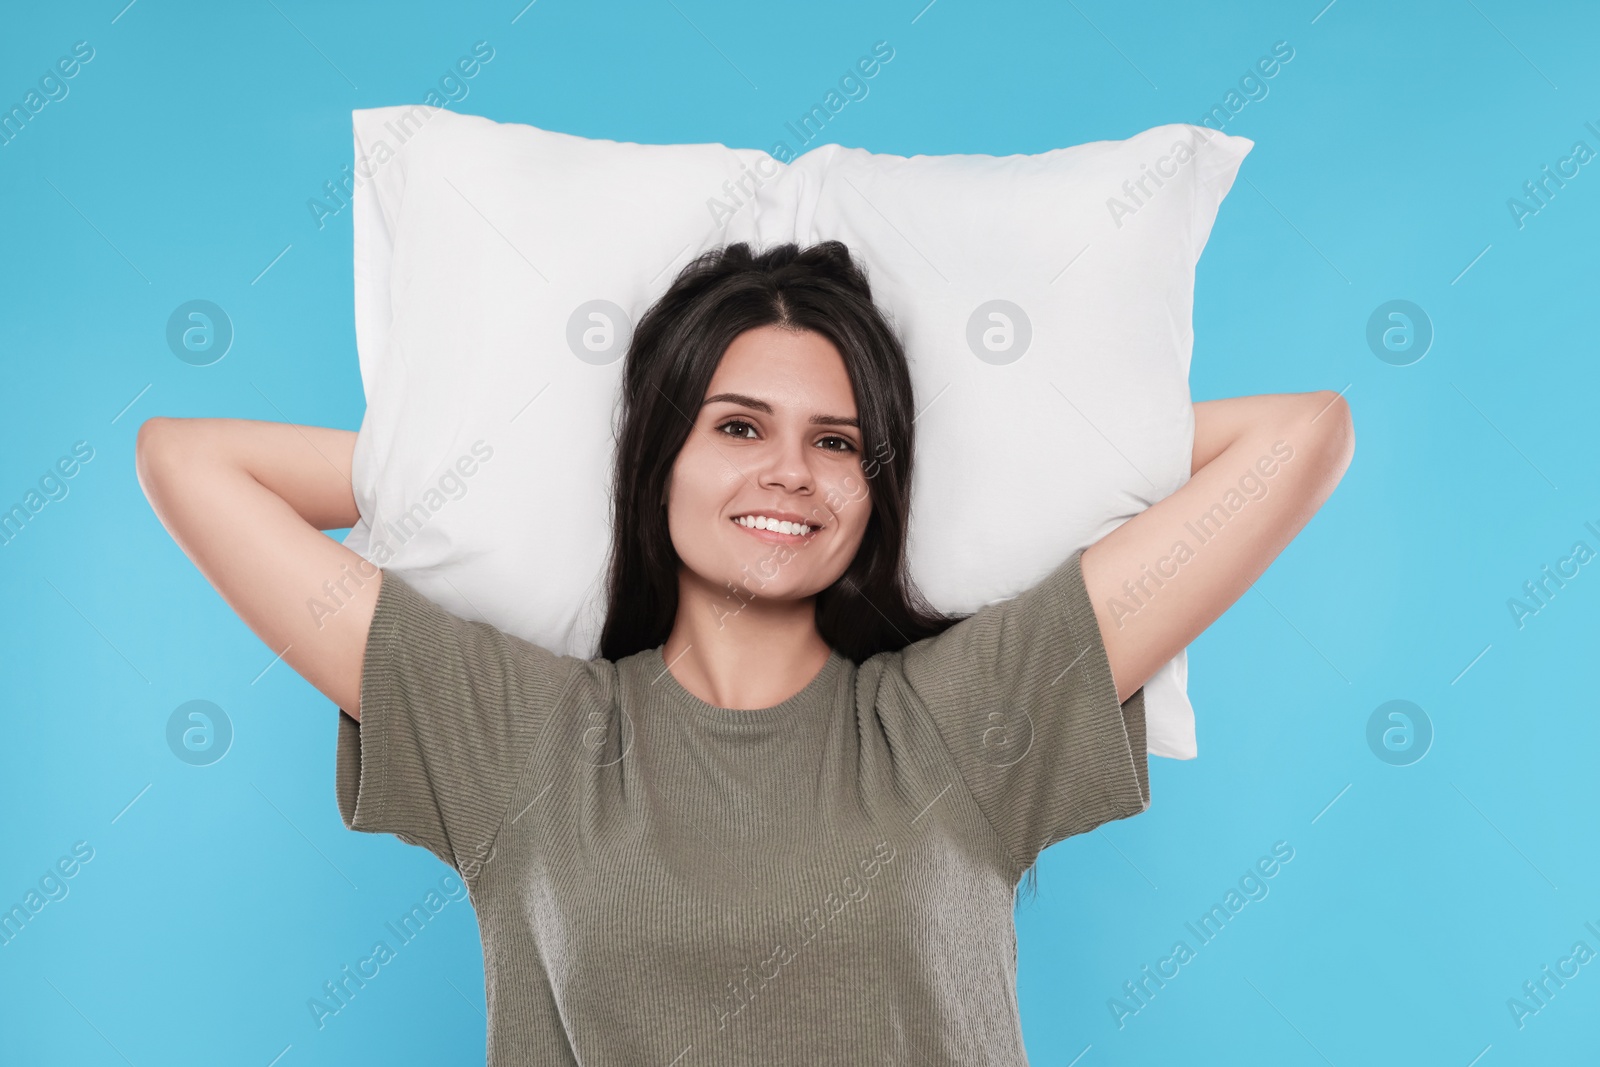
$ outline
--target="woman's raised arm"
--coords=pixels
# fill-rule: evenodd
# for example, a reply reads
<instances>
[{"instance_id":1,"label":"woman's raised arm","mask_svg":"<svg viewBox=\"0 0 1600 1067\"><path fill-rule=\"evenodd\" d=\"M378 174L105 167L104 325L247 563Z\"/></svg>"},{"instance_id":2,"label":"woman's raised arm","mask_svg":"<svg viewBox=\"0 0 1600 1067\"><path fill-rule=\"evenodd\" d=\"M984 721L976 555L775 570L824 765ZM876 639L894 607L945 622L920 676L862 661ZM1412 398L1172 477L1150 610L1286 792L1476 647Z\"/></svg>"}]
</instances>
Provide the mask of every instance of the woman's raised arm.
<instances>
[{"instance_id":1,"label":"woman's raised arm","mask_svg":"<svg viewBox=\"0 0 1600 1067\"><path fill-rule=\"evenodd\" d=\"M360 518L350 482L355 431L240 419L156 417L142 423L137 440L137 476L155 512L174 540L252 631L299 674L358 720L365 644L382 578L376 567L319 531L352 527Z\"/></svg>"},{"instance_id":2,"label":"woman's raised arm","mask_svg":"<svg viewBox=\"0 0 1600 1067\"><path fill-rule=\"evenodd\" d=\"M1354 435L1349 406L1339 394L1327 390L1308 393L1249 396L1196 403L1192 474L1186 485L1129 520L1084 551L1080 567L1098 619L1120 699L1125 700L1241 597L1329 497L1353 458Z\"/></svg>"}]
</instances>

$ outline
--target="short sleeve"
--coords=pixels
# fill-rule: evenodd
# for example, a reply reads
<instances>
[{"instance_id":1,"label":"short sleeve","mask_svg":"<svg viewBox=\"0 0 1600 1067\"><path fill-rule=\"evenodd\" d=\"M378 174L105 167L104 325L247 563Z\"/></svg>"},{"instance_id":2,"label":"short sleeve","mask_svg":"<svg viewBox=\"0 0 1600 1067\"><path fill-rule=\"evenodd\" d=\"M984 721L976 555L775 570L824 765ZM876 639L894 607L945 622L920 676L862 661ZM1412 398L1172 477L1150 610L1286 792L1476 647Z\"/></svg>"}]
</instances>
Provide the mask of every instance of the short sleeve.
<instances>
[{"instance_id":1,"label":"short sleeve","mask_svg":"<svg viewBox=\"0 0 1600 1067\"><path fill-rule=\"evenodd\" d=\"M404 841L424 847L471 880L487 860L517 784L541 731L583 660L557 654L481 622L463 620L422 595L398 575L385 568L364 653L360 697L360 722L341 711L337 725L336 798L344 826L357 831L393 834Z\"/></svg>"},{"instance_id":2,"label":"short sleeve","mask_svg":"<svg viewBox=\"0 0 1600 1067\"><path fill-rule=\"evenodd\" d=\"M932 718L970 795L1004 844L1019 877L1045 847L1113 820L1141 813L1150 805L1143 686L1120 704L1101 632L1082 575L1080 549L1037 584L1013 598L985 607L940 634L908 645L897 663L913 702Z\"/></svg>"}]
</instances>

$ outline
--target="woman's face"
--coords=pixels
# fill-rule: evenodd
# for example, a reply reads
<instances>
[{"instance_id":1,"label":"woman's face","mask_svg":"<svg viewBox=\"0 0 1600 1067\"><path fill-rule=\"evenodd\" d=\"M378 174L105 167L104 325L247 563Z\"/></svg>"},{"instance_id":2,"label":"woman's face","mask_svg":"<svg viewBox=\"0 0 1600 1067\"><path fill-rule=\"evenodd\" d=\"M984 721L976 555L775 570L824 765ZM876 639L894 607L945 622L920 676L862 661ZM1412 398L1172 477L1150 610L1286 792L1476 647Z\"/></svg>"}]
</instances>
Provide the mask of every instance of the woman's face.
<instances>
[{"instance_id":1,"label":"woman's face","mask_svg":"<svg viewBox=\"0 0 1600 1067\"><path fill-rule=\"evenodd\" d=\"M727 598L733 611L751 598L792 599L815 595L837 580L857 554L870 514L867 480L862 476L862 440L850 378L837 348L819 333L766 326L744 332L729 345L710 383L693 428L674 463L668 490L669 535L690 579L699 578L706 596ZM757 516L804 521L812 529L801 534L753 528Z\"/></svg>"}]
</instances>

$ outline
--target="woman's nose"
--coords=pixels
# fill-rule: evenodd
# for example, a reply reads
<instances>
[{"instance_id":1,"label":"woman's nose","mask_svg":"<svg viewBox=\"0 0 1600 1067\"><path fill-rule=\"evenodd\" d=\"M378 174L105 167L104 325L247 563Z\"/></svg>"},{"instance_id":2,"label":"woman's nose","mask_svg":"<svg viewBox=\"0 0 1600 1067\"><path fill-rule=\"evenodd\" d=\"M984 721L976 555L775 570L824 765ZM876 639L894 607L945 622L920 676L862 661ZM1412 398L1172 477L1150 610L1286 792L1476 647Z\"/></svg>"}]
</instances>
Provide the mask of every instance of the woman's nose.
<instances>
[{"instance_id":1,"label":"woman's nose","mask_svg":"<svg viewBox=\"0 0 1600 1067\"><path fill-rule=\"evenodd\" d=\"M774 438L769 442L769 446L762 450L758 480L762 486L793 492L812 489L813 477L804 442L788 438Z\"/></svg>"}]
</instances>

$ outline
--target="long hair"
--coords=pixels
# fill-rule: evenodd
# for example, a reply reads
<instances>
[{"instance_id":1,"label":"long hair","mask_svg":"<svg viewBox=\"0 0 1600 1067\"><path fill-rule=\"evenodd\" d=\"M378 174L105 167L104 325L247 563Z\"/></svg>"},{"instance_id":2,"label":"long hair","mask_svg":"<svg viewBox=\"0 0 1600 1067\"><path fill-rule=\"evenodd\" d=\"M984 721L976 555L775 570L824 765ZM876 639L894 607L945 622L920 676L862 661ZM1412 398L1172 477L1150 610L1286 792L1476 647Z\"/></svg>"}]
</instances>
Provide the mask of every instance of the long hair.
<instances>
[{"instance_id":1,"label":"long hair","mask_svg":"<svg viewBox=\"0 0 1600 1067\"><path fill-rule=\"evenodd\" d=\"M831 239L803 249L792 241L758 253L742 242L707 251L686 265L636 325L625 359L612 491L612 546L608 571L607 610L598 655L613 661L666 643L678 609L680 559L662 515L672 468L695 423L712 378L729 345L745 331L765 326L812 331L828 339L841 355L852 386L862 440L863 475L870 481L870 515L858 552L841 577L814 598L818 635L832 648L857 664L882 651L895 651L939 633L969 616L944 616L928 603L909 578L906 557L914 449L914 396L904 347L873 298L867 277L843 243Z\"/></svg>"},{"instance_id":2,"label":"long hair","mask_svg":"<svg viewBox=\"0 0 1600 1067\"><path fill-rule=\"evenodd\" d=\"M844 574L815 598L817 632L829 646L858 664L878 652L900 650L963 619L939 614L912 585L905 565L913 455L914 399L907 360L900 340L872 299L869 282L842 242L829 240L803 249L789 242L757 254L743 241L706 252L685 266L636 326L626 357L613 487L613 535L601 656L612 661L666 643L677 613L680 561L662 514L672 467L697 418L711 380L727 348L741 333L764 326L813 331L831 342L842 357L852 385L862 439L863 476L869 480L870 515L859 550Z\"/></svg>"}]
</instances>

